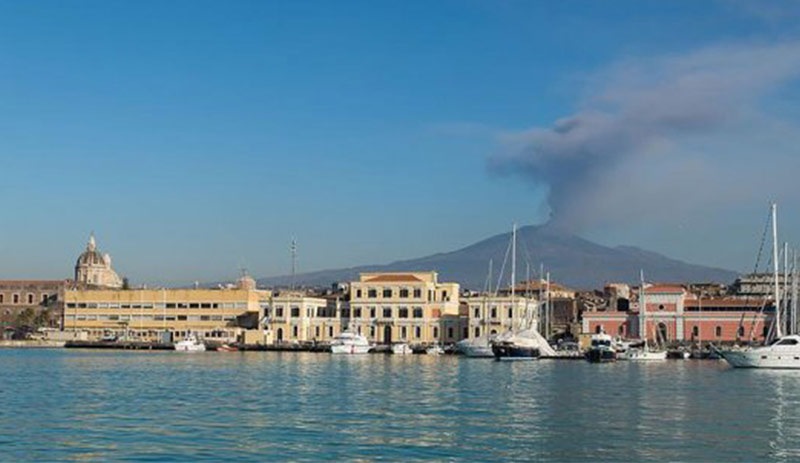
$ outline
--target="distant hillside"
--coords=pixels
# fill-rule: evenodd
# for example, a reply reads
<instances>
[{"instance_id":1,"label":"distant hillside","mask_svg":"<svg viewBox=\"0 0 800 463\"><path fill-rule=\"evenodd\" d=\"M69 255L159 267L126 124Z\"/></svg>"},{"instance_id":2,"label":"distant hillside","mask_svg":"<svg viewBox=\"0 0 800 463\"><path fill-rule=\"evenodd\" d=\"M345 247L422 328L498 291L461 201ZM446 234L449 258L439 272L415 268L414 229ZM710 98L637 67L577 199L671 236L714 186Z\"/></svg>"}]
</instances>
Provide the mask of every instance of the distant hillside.
<instances>
[{"instance_id":1,"label":"distant hillside","mask_svg":"<svg viewBox=\"0 0 800 463\"><path fill-rule=\"evenodd\" d=\"M606 282L637 282L642 268L648 281L673 282L712 282L730 283L737 277L737 273L727 270L684 263L656 253L629 246L606 247L545 225L521 227L517 232L517 280L525 278L526 262L530 262L532 275L543 264L553 280L578 289L601 288ZM360 272L383 271L416 271L433 270L439 272L440 281L455 281L461 283L462 287L478 290L483 289L487 277L489 260L494 259L494 286L511 237L511 232L494 236L458 250L384 265L371 265L342 269L332 269L296 275L296 284L326 286L338 281L349 281L357 278ZM259 283L269 286L289 285L290 276L259 279ZM509 262L506 267L503 285L508 285Z\"/></svg>"}]
</instances>

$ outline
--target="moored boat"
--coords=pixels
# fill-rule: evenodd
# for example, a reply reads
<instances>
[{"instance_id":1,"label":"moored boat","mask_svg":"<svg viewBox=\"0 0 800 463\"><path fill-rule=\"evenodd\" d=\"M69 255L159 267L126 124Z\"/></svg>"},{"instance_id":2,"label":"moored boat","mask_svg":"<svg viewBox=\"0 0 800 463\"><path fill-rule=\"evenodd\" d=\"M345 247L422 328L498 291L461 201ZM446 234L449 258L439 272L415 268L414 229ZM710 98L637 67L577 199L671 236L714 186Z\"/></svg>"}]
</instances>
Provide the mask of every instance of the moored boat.
<instances>
[{"instance_id":1,"label":"moored boat","mask_svg":"<svg viewBox=\"0 0 800 463\"><path fill-rule=\"evenodd\" d=\"M490 358L495 357L488 337L479 337L477 338L460 340L456 345L457 351L468 357L479 358Z\"/></svg>"},{"instance_id":2,"label":"moored boat","mask_svg":"<svg viewBox=\"0 0 800 463\"><path fill-rule=\"evenodd\" d=\"M371 347L368 341L364 336L347 331L344 331L334 338L331 344L331 352L334 354L364 354L368 353Z\"/></svg>"},{"instance_id":3,"label":"moored boat","mask_svg":"<svg viewBox=\"0 0 800 463\"><path fill-rule=\"evenodd\" d=\"M594 363L600 363L613 362L617 360L617 353L613 345L613 339L607 333L599 333L591 336L591 345L585 356L588 361Z\"/></svg>"},{"instance_id":4,"label":"moored boat","mask_svg":"<svg viewBox=\"0 0 800 463\"><path fill-rule=\"evenodd\" d=\"M201 352L206 350L205 344L193 333L189 333L184 339L174 344L174 348L176 351L191 352Z\"/></svg>"},{"instance_id":5,"label":"moored boat","mask_svg":"<svg viewBox=\"0 0 800 463\"><path fill-rule=\"evenodd\" d=\"M392 354L399 355L405 355L412 354L413 352L410 346L406 342L397 343L392 345Z\"/></svg>"}]
</instances>

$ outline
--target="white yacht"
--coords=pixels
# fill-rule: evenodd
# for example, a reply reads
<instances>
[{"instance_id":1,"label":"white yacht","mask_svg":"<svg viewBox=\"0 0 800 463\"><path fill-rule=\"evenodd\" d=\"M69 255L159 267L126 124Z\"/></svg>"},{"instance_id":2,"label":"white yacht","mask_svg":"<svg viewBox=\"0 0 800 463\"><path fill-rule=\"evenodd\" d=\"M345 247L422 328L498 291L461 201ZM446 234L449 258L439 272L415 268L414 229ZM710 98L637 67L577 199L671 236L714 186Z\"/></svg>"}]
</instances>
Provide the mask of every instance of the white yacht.
<instances>
[{"instance_id":1,"label":"white yacht","mask_svg":"<svg viewBox=\"0 0 800 463\"><path fill-rule=\"evenodd\" d=\"M408 344L409 343L401 342L392 345L392 354L399 355L406 355L414 353Z\"/></svg>"},{"instance_id":2,"label":"white yacht","mask_svg":"<svg viewBox=\"0 0 800 463\"><path fill-rule=\"evenodd\" d=\"M796 335L788 335L775 340L771 345L738 349L720 350L718 354L734 368L761 368L784 369L800 369L800 336Z\"/></svg>"},{"instance_id":3,"label":"white yacht","mask_svg":"<svg viewBox=\"0 0 800 463\"><path fill-rule=\"evenodd\" d=\"M174 344L174 348L176 351L193 352L198 352L205 351L206 347L204 343L193 333L189 333L184 339Z\"/></svg>"},{"instance_id":4,"label":"white yacht","mask_svg":"<svg viewBox=\"0 0 800 463\"><path fill-rule=\"evenodd\" d=\"M764 346L726 349L716 349L717 353L734 368L800 369L800 337L796 334L782 335L781 305L778 263L777 220L777 207L775 203L771 204L772 225L772 232L774 292L773 299L775 310L775 317L773 321L773 326L776 339L770 344Z\"/></svg>"},{"instance_id":5,"label":"white yacht","mask_svg":"<svg viewBox=\"0 0 800 463\"><path fill-rule=\"evenodd\" d=\"M605 333L599 333L591 335L591 345L585 356L588 361L594 363L602 363L617 361L617 353L611 336Z\"/></svg>"},{"instance_id":6,"label":"white yacht","mask_svg":"<svg viewBox=\"0 0 800 463\"><path fill-rule=\"evenodd\" d=\"M334 339L331 343L331 352L334 354L364 354L368 353L371 347L366 337L359 334L352 333L348 331L344 331L334 338Z\"/></svg>"}]
</instances>

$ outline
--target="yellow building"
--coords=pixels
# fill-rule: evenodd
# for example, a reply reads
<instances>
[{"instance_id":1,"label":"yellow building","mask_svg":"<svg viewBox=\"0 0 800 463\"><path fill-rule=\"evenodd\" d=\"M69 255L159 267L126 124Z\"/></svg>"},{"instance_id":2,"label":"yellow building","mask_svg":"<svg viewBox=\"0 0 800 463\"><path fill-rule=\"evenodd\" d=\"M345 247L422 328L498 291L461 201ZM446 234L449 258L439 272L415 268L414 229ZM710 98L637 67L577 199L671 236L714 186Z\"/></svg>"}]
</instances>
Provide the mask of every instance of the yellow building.
<instances>
[{"instance_id":1,"label":"yellow building","mask_svg":"<svg viewBox=\"0 0 800 463\"><path fill-rule=\"evenodd\" d=\"M162 333L167 330L179 339L189 332L193 332L204 338L232 342L241 331L235 324L237 317L246 316L258 317L261 299L268 297L263 290L235 289L135 289L131 290L109 289L102 290L69 289L64 292L64 331L86 331L91 339L97 339L109 334L136 340L149 340L162 339Z\"/></svg>"},{"instance_id":2,"label":"yellow building","mask_svg":"<svg viewBox=\"0 0 800 463\"><path fill-rule=\"evenodd\" d=\"M341 331L340 311L334 303L331 307L326 299L315 297L310 297L300 292L289 291L272 295L261 302L263 327L267 333L267 339L275 343L312 342L324 342L329 341Z\"/></svg>"},{"instance_id":3,"label":"yellow building","mask_svg":"<svg viewBox=\"0 0 800 463\"><path fill-rule=\"evenodd\" d=\"M398 272L396 273L362 273L359 280L350 284L350 307L342 309L342 323L352 331L362 334L373 342L387 344L403 341L414 344L439 342L448 343L458 341L462 332L458 324L444 323L445 320L459 319L459 285L455 283L439 283L437 272Z\"/></svg>"}]
</instances>

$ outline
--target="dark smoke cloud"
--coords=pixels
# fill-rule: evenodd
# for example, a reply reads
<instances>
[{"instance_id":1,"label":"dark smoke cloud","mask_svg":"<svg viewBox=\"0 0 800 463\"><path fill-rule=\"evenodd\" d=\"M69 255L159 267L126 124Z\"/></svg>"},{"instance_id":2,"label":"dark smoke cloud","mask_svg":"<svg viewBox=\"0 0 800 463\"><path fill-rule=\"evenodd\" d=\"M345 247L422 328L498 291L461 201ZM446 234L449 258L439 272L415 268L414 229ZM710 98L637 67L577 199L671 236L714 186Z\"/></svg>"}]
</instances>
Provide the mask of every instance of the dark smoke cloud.
<instances>
[{"instance_id":1,"label":"dark smoke cloud","mask_svg":"<svg viewBox=\"0 0 800 463\"><path fill-rule=\"evenodd\" d=\"M692 136L722 136L744 118L758 111L763 98L800 76L800 42L778 44L725 46L709 48L684 55L624 62L596 77L590 96L575 114L555 121L550 128L538 127L503 137L504 150L491 159L492 167L504 172L520 173L538 183L549 185L548 201L555 223L572 228L588 225L598 219L595 205L606 196L611 200L619 200L618 186L630 181L619 173L631 174L620 166L645 159L659 146L680 143ZM675 162L691 162L691 154L673 154ZM616 204L617 209L624 209L626 204Z\"/></svg>"}]
</instances>

